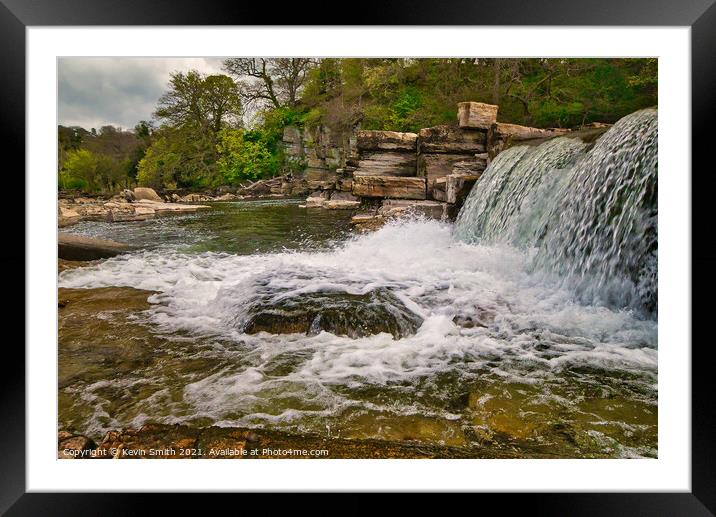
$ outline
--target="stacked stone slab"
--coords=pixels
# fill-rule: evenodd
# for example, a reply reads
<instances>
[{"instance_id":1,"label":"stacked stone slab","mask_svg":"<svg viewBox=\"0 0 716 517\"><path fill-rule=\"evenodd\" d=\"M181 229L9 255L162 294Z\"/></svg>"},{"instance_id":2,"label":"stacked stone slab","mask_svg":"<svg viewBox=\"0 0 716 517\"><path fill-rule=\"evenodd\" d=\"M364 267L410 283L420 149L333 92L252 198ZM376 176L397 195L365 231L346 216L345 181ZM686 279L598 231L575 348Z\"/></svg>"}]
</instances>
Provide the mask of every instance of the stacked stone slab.
<instances>
[{"instance_id":1,"label":"stacked stone slab","mask_svg":"<svg viewBox=\"0 0 716 517\"><path fill-rule=\"evenodd\" d=\"M458 113L459 127L443 125L420 130L418 138L418 175L426 178L428 198L444 200L446 177L452 174L464 174L473 175L481 173L487 166L486 154L487 134L490 126L494 123L498 107L481 103L460 103Z\"/></svg>"},{"instance_id":2,"label":"stacked stone slab","mask_svg":"<svg viewBox=\"0 0 716 517\"><path fill-rule=\"evenodd\" d=\"M357 147L359 154L358 166L354 173L354 177L363 176L416 176L416 151L417 135L413 133L405 133L389 131L358 131L357 136Z\"/></svg>"},{"instance_id":3,"label":"stacked stone slab","mask_svg":"<svg viewBox=\"0 0 716 517\"><path fill-rule=\"evenodd\" d=\"M353 131L336 138L324 127L313 130L284 129L284 145L288 158L300 160L306 168L305 179L314 191L307 200L306 207L339 208L361 208L362 212L354 216L354 223L359 227L374 228L393 216L415 213L438 218L454 217L473 186L496 155L514 142L547 138L567 132L560 129L541 129L495 122L499 106L476 102L464 102L458 104L457 125L444 125L421 129L418 134L387 131Z\"/></svg>"},{"instance_id":4,"label":"stacked stone slab","mask_svg":"<svg viewBox=\"0 0 716 517\"><path fill-rule=\"evenodd\" d=\"M416 177L417 169L417 135L413 133L404 133L389 131L358 131L356 137L356 143L359 159L352 178L352 191L354 195L362 197L396 198L411 199L425 199L425 179Z\"/></svg>"}]
</instances>

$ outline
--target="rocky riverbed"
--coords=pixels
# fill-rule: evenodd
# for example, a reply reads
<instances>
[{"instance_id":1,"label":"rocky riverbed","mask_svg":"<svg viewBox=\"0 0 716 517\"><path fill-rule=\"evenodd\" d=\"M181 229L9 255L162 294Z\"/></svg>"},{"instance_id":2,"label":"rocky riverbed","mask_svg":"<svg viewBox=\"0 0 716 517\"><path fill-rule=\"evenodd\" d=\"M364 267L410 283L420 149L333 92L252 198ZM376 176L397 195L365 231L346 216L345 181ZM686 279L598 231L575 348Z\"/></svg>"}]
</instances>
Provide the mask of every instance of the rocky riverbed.
<instances>
[{"instance_id":1,"label":"rocky riverbed","mask_svg":"<svg viewBox=\"0 0 716 517\"><path fill-rule=\"evenodd\" d=\"M354 458L447 459L488 457L515 458L520 457L513 450L494 451L427 444L413 441L357 440L334 438L307 433L299 434L243 428L226 428L218 427L196 428L180 425L148 424L138 429L126 429L107 432L99 443L85 436L63 431L58 432L58 459L349 459Z\"/></svg>"}]
</instances>

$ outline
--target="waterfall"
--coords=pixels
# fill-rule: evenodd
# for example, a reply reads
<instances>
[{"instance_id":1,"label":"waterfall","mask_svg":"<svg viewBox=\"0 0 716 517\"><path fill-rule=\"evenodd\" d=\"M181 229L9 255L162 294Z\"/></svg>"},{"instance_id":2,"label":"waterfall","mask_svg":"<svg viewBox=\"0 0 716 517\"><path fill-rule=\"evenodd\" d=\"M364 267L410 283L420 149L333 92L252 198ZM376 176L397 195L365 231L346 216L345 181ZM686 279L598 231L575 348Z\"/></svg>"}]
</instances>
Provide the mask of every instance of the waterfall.
<instances>
[{"instance_id":1,"label":"waterfall","mask_svg":"<svg viewBox=\"0 0 716 517\"><path fill-rule=\"evenodd\" d=\"M657 287L657 110L645 109L622 118L590 148L578 139L562 137L550 140L536 147L520 146L503 151L490 165L469 196L458 217L455 229L456 237L466 242L502 243L533 249L531 269L554 276L574 290L580 301L638 309L652 316L656 315Z\"/></svg>"}]
</instances>

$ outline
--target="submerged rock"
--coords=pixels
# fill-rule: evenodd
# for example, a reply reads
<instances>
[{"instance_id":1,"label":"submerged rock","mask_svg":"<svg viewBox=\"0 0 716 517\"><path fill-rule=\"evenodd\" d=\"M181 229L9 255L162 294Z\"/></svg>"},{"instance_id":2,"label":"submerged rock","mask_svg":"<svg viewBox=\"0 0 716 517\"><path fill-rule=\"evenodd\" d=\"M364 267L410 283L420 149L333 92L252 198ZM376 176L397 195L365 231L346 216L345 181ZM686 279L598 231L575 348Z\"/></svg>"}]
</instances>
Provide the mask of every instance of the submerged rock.
<instances>
[{"instance_id":1,"label":"submerged rock","mask_svg":"<svg viewBox=\"0 0 716 517\"><path fill-rule=\"evenodd\" d=\"M380 288L365 294L351 294L343 292L328 292L307 294L283 299L274 303L269 299L263 299L248 310L248 316L242 326L244 332L251 334L266 332L274 334L302 333L310 335L324 331L353 338L358 338L385 332L397 339L413 334L422 323L422 318L411 311L393 294L389 290Z\"/></svg>"}]
</instances>

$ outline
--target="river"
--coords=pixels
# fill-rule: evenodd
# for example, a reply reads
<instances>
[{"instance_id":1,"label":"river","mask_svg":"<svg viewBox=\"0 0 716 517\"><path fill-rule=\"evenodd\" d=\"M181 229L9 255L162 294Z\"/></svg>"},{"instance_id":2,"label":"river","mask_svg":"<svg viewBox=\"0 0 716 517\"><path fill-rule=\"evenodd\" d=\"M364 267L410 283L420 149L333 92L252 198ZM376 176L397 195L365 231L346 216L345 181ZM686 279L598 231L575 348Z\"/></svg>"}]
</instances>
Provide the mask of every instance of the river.
<instances>
[{"instance_id":1,"label":"river","mask_svg":"<svg viewBox=\"0 0 716 517\"><path fill-rule=\"evenodd\" d=\"M350 211L299 208L297 200L217 202L210 209L193 214L129 223L82 222L65 230L73 233L112 239L139 247L132 253L60 272L60 297L70 301L60 312L59 365L59 427L98 437L108 430L151 422L267 428L333 437L430 443L479 451L481 456L510 451L522 457L655 457L657 453L657 323L634 310L585 301L570 287L533 271L534 249L504 243L470 242L456 238L452 223L418 219L394 222L373 233L354 235L349 230ZM292 318L300 325L309 313L307 331L275 334L269 316Z\"/></svg>"}]
</instances>

